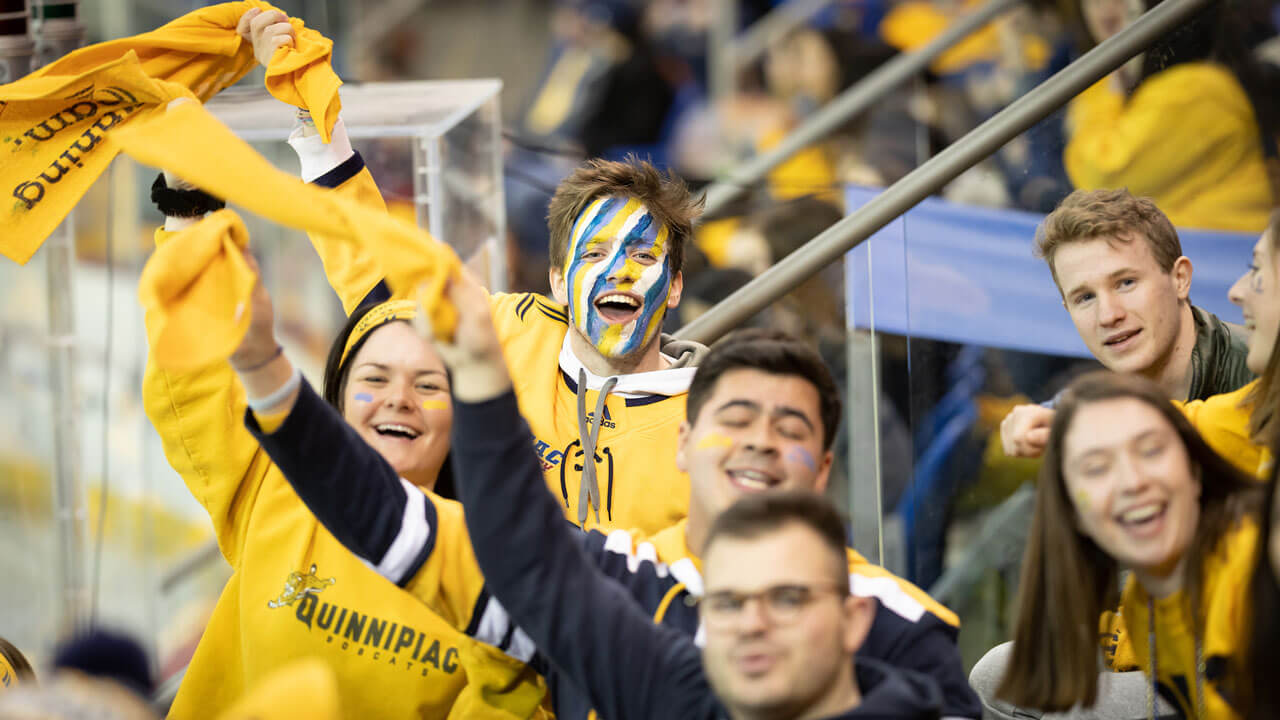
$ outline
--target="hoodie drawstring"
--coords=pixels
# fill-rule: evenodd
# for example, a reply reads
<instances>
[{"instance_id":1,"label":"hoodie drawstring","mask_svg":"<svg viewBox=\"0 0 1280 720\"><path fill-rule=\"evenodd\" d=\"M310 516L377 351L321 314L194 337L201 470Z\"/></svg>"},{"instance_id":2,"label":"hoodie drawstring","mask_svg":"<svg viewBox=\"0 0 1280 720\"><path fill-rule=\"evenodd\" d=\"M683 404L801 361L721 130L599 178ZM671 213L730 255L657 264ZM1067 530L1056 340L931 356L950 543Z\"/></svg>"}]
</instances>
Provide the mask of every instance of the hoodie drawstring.
<instances>
[{"instance_id":1,"label":"hoodie drawstring","mask_svg":"<svg viewBox=\"0 0 1280 720\"><path fill-rule=\"evenodd\" d=\"M578 525L585 528L588 502L595 512L595 519L599 524L600 493L596 474L595 455L607 396L619 380L616 376L606 379L599 393L595 406L594 423L589 424L586 408L587 376L585 369L579 368L578 376L577 399L578 422L581 446L584 454L583 469L578 504Z\"/></svg>"}]
</instances>

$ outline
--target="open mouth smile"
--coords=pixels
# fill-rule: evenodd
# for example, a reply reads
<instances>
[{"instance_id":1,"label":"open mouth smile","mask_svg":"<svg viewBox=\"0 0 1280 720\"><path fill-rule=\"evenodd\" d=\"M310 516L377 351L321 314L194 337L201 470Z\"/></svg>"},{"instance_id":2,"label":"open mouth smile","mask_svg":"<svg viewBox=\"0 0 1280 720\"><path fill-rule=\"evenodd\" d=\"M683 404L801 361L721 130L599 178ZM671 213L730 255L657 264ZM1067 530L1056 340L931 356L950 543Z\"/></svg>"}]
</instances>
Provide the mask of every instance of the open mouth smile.
<instances>
[{"instance_id":1,"label":"open mouth smile","mask_svg":"<svg viewBox=\"0 0 1280 720\"><path fill-rule=\"evenodd\" d=\"M605 321L611 324L622 324L634 320L639 314L642 308L642 300L637 294L626 292L614 291L603 294L594 302L594 306Z\"/></svg>"},{"instance_id":2,"label":"open mouth smile","mask_svg":"<svg viewBox=\"0 0 1280 720\"><path fill-rule=\"evenodd\" d=\"M763 471L752 469L727 470L728 476L732 484L737 488L746 492L759 492L776 487L781 484L781 479Z\"/></svg>"},{"instance_id":3,"label":"open mouth smile","mask_svg":"<svg viewBox=\"0 0 1280 720\"><path fill-rule=\"evenodd\" d=\"M374 430L381 436L391 438L408 441L412 441L421 435L421 432L402 424L394 423L382 423L374 426Z\"/></svg>"},{"instance_id":4,"label":"open mouth smile","mask_svg":"<svg viewBox=\"0 0 1280 720\"><path fill-rule=\"evenodd\" d=\"M1114 517L1115 521L1132 534L1143 536L1149 536L1158 532L1161 527L1161 522L1165 517L1168 506L1168 502L1151 502L1127 510Z\"/></svg>"}]
</instances>

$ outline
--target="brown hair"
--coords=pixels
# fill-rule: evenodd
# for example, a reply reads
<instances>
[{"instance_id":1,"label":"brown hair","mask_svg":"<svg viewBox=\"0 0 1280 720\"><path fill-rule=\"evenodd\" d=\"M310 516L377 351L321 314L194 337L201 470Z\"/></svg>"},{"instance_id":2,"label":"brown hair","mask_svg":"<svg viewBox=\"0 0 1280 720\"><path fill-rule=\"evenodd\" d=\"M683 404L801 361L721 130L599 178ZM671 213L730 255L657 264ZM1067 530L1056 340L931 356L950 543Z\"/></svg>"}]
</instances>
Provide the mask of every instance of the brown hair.
<instances>
[{"instance_id":1,"label":"brown hair","mask_svg":"<svg viewBox=\"0 0 1280 720\"><path fill-rule=\"evenodd\" d=\"M29 682L35 680L35 673L30 663L20 650L4 638L0 636L0 656L13 668L19 682Z\"/></svg>"},{"instance_id":2,"label":"brown hair","mask_svg":"<svg viewBox=\"0 0 1280 720\"><path fill-rule=\"evenodd\" d=\"M1048 711L1064 711L1077 704L1093 705L1097 691L1100 614L1118 603L1117 579L1119 564L1078 529L1075 509L1067 494L1062 467L1063 440L1079 408L1090 403L1119 398L1135 398L1156 409L1173 426L1200 478L1200 518L1186 561L1186 583L1193 608L1199 608L1200 573L1205 557L1244 513L1257 490L1255 484L1218 455L1202 439L1183 414L1175 408L1155 383L1139 376L1099 371L1083 375L1066 388L1058 403L1041 467L1029 539L1023 561L1012 657L996 695L1016 705Z\"/></svg>"},{"instance_id":3,"label":"brown hair","mask_svg":"<svg viewBox=\"0 0 1280 720\"><path fill-rule=\"evenodd\" d=\"M847 586L848 580L848 564L845 541L846 535L844 522L832 503L822 495L808 490L781 490L748 495L738 500L718 515L711 525L704 548L703 557L708 555L707 551L715 540L726 537L738 539L753 540L791 525L803 525L821 537L834 560L835 576Z\"/></svg>"},{"instance_id":4,"label":"brown hair","mask_svg":"<svg viewBox=\"0 0 1280 720\"><path fill-rule=\"evenodd\" d=\"M1100 238L1104 238L1111 242L1130 242L1136 235L1145 239L1159 267L1166 273L1171 272L1176 261L1183 254L1177 232L1168 218L1150 198L1133 196L1127 189L1103 190L1077 190L1068 195L1045 219L1037 232L1034 253L1048 263L1061 293L1062 289L1056 271L1054 256L1062 244Z\"/></svg>"},{"instance_id":5,"label":"brown hair","mask_svg":"<svg viewBox=\"0 0 1280 720\"><path fill-rule=\"evenodd\" d=\"M1253 408L1250 415L1250 434L1253 441L1259 444L1270 444L1274 439L1271 435L1275 434L1271 421L1280 407L1280 335L1278 335L1266 367L1254 388L1247 395L1241 405ZM1273 266L1280 271L1280 208L1272 213L1267 231L1270 234ZM1277 272L1277 280L1280 280L1280 272Z\"/></svg>"},{"instance_id":6,"label":"brown hair","mask_svg":"<svg viewBox=\"0 0 1280 720\"><path fill-rule=\"evenodd\" d=\"M622 196L636 199L643 203L652 215L670 231L669 255L673 275L682 269L685 242L691 238L693 222L701 209L703 199L694 197L681 179L662 172L649 163L629 154L624 161L591 160L577 169L559 184L550 202L548 213L551 267L558 271L563 268L573 224L585 208L594 200L601 197Z\"/></svg>"}]
</instances>

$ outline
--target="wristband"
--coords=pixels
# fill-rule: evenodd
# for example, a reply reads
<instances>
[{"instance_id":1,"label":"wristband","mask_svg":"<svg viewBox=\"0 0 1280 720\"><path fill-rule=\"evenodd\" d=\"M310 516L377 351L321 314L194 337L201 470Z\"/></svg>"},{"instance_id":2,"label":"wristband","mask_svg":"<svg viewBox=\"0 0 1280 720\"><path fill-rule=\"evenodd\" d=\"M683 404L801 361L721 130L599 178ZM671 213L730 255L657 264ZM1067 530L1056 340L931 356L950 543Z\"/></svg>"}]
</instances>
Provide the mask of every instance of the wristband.
<instances>
[{"instance_id":1,"label":"wristband","mask_svg":"<svg viewBox=\"0 0 1280 720\"><path fill-rule=\"evenodd\" d=\"M263 398L248 398L248 405L253 411L260 412L270 409L277 405L300 387L302 379L301 371L295 366L290 377L280 388Z\"/></svg>"},{"instance_id":2,"label":"wristband","mask_svg":"<svg viewBox=\"0 0 1280 720\"><path fill-rule=\"evenodd\" d=\"M283 353L283 348L281 345L277 344L275 351L265 360L249 367L243 368L236 368L233 364L233 369L238 373L246 373L255 371L264 368Z\"/></svg>"},{"instance_id":3,"label":"wristband","mask_svg":"<svg viewBox=\"0 0 1280 720\"><path fill-rule=\"evenodd\" d=\"M151 200L165 216L190 218L203 216L207 213L225 208L225 201L197 189L187 190L169 188L161 172L151 187Z\"/></svg>"}]
</instances>

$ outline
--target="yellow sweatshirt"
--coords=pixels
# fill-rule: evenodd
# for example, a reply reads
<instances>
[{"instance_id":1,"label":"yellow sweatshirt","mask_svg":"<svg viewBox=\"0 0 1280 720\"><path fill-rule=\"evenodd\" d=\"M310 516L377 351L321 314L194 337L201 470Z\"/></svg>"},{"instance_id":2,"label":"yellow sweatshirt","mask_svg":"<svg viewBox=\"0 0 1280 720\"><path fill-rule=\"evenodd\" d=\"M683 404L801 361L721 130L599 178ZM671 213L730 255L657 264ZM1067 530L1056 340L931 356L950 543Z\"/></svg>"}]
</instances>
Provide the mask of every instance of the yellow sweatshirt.
<instances>
[{"instance_id":1,"label":"yellow sweatshirt","mask_svg":"<svg viewBox=\"0 0 1280 720\"><path fill-rule=\"evenodd\" d=\"M1064 152L1064 165L1073 184L1080 189L1127 188L1136 195L1151 197L1178 227L1260 232L1266 227L1272 200L1259 129L1251 103L1239 83L1227 68L1209 62L1184 63L1150 76L1127 101L1106 77L1078 96L1069 106L1068 119L1070 138Z\"/></svg>"},{"instance_id":2,"label":"yellow sweatshirt","mask_svg":"<svg viewBox=\"0 0 1280 720\"><path fill-rule=\"evenodd\" d=\"M1261 480L1265 480L1270 476L1271 458L1268 448L1254 442L1250 435L1250 418L1253 408L1252 403L1245 403L1246 399L1255 389L1259 381L1255 380L1235 391L1181 404L1183 412L1211 448L1242 471Z\"/></svg>"},{"instance_id":3,"label":"yellow sweatshirt","mask_svg":"<svg viewBox=\"0 0 1280 720\"><path fill-rule=\"evenodd\" d=\"M678 430L685 417L687 388L694 369L685 367L623 376L624 381L644 389L627 397L614 393L606 397L595 459L600 496L599 517L590 509L583 529L638 529L649 534L685 518L690 490L688 476L675 466ZM568 519L577 524L584 459L578 421L576 361L566 347L566 335L569 330L566 307L534 294L498 294L491 297L493 319L507 359L521 411L530 424L548 488L560 502ZM589 378L585 407L591 417L599 395Z\"/></svg>"},{"instance_id":4,"label":"yellow sweatshirt","mask_svg":"<svg viewBox=\"0 0 1280 720\"><path fill-rule=\"evenodd\" d=\"M165 372L149 361L143 384L143 404L163 443L166 457L210 515L220 548L234 572L220 597L170 713L173 718L207 718L230 706L259 678L303 656L317 656L335 670L342 707L349 717L528 717L536 713L544 691L524 665L454 630L451 624L360 561L317 522L242 423L247 402L243 390L225 361L185 373ZM433 496L438 513L454 516L449 525L461 527L461 506ZM331 284L351 282L330 276Z\"/></svg>"},{"instance_id":5,"label":"yellow sweatshirt","mask_svg":"<svg viewBox=\"0 0 1280 720\"><path fill-rule=\"evenodd\" d=\"M1240 717L1228 702L1231 695L1230 678L1244 650L1243 629L1247 622L1248 586L1258 541L1258 528L1253 522L1245 522L1228 533L1204 563L1200 620L1193 619L1188 594L1182 590L1168 597L1152 600L1132 576L1122 595L1122 610L1132 634L1132 643L1138 666L1150 677L1152 652L1148 608L1149 600L1155 612L1154 645L1160 695L1188 718L1196 718L1201 699L1196 695L1197 673L1201 674L1204 696L1205 719L1224 720ZM1196 639L1198 631L1201 639L1203 667L1197 670Z\"/></svg>"},{"instance_id":6,"label":"yellow sweatshirt","mask_svg":"<svg viewBox=\"0 0 1280 720\"><path fill-rule=\"evenodd\" d=\"M689 492L688 476L675 466L677 431L685 416L685 405L692 367L627 375L606 400L595 458L600 497L599 518L590 510L584 528L633 529L652 534L686 517ZM506 356L522 412L530 424L548 488L559 499L568 519L576 524L583 467L577 405L577 362L565 343L569 329L566 308L542 296L524 293L491 295L492 317ZM331 278L336 270L347 274L333 285L348 308L349 297L358 300L381 279L379 266L351 253L350 244L339 242L321 243L313 235L313 242ZM383 204L371 176L364 172L345 181L343 191L357 194L363 203ZM598 394L590 375L585 400L588 415L593 415ZM623 396L627 387L636 390Z\"/></svg>"}]
</instances>

